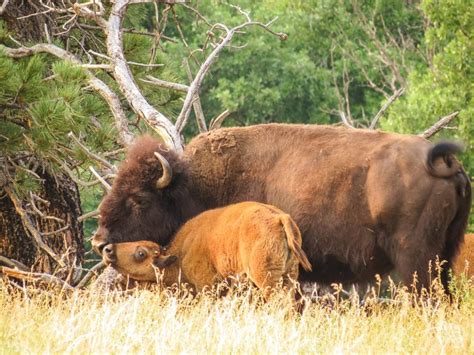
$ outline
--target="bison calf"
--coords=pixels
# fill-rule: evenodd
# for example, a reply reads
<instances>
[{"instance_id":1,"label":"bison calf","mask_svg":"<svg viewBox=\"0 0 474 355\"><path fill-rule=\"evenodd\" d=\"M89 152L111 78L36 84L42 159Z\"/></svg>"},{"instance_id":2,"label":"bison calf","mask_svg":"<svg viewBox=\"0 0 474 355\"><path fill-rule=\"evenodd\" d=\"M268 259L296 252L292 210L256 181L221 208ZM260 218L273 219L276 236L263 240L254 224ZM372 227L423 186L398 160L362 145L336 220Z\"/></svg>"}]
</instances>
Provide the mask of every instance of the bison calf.
<instances>
[{"instance_id":1,"label":"bison calf","mask_svg":"<svg viewBox=\"0 0 474 355\"><path fill-rule=\"evenodd\" d=\"M474 234L466 234L464 239L464 243L461 245L460 250L458 254L455 258L453 264L453 272L456 276L460 276L461 274L466 273L467 278L472 278L474 281Z\"/></svg>"},{"instance_id":2,"label":"bison calf","mask_svg":"<svg viewBox=\"0 0 474 355\"><path fill-rule=\"evenodd\" d=\"M244 202L204 212L185 223L177 233L168 247L162 248L152 241L144 241L110 244L103 248L104 261L135 280L148 281L156 280L155 267L165 270L163 280L166 285L172 285L180 280L187 283L198 291L230 276L246 275L256 286L264 291L264 296L267 300L271 291L283 277L283 287L289 287L292 279L297 281L299 264L307 271L311 271L311 266L301 246L302 242L300 231L289 215L272 206L254 202Z\"/></svg>"}]
</instances>

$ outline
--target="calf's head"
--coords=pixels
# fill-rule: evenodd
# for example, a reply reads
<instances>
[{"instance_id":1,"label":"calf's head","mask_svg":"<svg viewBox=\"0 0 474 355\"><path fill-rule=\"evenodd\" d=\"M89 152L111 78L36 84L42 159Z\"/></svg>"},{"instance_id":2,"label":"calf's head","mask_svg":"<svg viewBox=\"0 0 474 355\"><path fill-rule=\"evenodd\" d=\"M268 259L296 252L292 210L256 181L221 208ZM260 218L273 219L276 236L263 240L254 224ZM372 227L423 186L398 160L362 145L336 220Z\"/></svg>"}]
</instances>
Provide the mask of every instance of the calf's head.
<instances>
[{"instance_id":1,"label":"calf's head","mask_svg":"<svg viewBox=\"0 0 474 355\"><path fill-rule=\"evenodd\" d=\"M128 276L133 279L140 281L156 281L156 268L162 269L172 264L177 260L177 256L168 256L162 255L160 246L154 242L148 241L139 241L135 242L130 242L109 244L102 248L102 257L105 264L113 266L118 271L123 274Z\"/></svg>"},{"instance_id":2,"label":"calf's head","mask_svg":"<svg viewBox=\"0 0 474 355\"><path fill-rule=\"evenodd\" d=\"M143 240L149 240L157 242L162 245L168 244L173 234L184 221L198 212L188 188L189 175L187 165L176 153L170 151L155 139L149 136L142 136L130 147L125 160L121 165L111 190L105 197L101 203L100 208L99 228L92 241L92 245L97 253L101 253L103 247L111 243L129 242Z\"/></svg>"}]
</instances>

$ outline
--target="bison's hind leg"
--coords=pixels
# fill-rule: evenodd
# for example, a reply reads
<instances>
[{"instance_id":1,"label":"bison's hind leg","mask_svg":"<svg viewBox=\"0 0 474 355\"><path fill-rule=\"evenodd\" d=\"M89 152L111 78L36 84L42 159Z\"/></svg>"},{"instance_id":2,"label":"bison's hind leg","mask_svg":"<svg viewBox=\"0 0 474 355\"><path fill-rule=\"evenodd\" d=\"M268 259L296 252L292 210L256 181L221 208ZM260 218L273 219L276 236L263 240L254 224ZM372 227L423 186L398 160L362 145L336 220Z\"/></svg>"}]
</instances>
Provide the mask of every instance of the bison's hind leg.
<instances>
[{"instance_id":1,"label":"bison's hind leg","mask_svg":"<svg viewBox=\"0 0 474 355\"><path fill-rule=\"evenodd\" d=\"M437 261L441 261L443 248L442 244L442 240L436 240L435 237L441 238L442 233L434 234L436 233L429 234L428 232L420 233L407 233L405 238L396 238L405 242L398 245L398 251L393 259L396 271L406 286L415 286L419 292L423 288L430 289L434 281L439 277L437 267ZM447 285L441 279L446 292L448 292ZM413 283L416 279L416 284ZM416 273L416 278L414 276Z\"/></svg>"}]
</instances>

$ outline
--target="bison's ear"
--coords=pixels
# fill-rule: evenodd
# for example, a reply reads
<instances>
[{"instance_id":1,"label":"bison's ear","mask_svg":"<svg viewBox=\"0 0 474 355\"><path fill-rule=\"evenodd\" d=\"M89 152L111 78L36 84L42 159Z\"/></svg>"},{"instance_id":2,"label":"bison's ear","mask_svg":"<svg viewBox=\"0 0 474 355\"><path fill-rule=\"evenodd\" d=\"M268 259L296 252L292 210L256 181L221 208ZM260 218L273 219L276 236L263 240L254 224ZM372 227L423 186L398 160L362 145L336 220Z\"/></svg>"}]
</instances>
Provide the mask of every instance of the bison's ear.
<instances>
[{"instance_id":1,"label":"bison's ear","mask_svg":"<svg viewBox=\"0 0 474 355\"><path fill-rule=\"evenodd\" d=\"M160 268L164 268L169 266L175 262L176 262L178 258L176 256L170 255L172 256L161 256L156 260L155 260L153 264L157 267Z\"/></svg>"}]
</instances>

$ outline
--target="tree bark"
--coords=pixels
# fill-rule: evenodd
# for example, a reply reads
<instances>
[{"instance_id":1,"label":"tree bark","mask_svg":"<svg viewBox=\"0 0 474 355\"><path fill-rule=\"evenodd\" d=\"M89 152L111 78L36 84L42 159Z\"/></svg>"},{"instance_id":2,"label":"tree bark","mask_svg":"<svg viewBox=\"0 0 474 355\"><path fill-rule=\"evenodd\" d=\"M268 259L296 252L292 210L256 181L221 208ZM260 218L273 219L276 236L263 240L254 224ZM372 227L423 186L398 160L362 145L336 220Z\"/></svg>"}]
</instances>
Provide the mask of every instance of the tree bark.
<instances>
[{"instance_id":1,"label":"tree bark","mask_svg":"<svg viewBox=\"0 0 474 355\"><path fill-rule=\"evenodd\" d=\"M38 6L40 1L9 1L6 5L3 12L0 13L1 18L5 21L7 28L14 34L16 39L22 39L32 41L42 41L45 36L45 29L55 27L55 14L49 13L45 14L45 16L28 16L30 15L39 12L39 8L44 11L43 7ZM52 5L60 4L62 0L53 0Z\"/></svg>"},{"instance_id":2,"label":"tree bark","mask_svg":"<svg viewBox=\"0 0 474 355\"><path fill-rule=\"evenodd\" d=\"M83 232L82 225L77 219L82 213L79 194L77 186L70 178L63 174L53 174L39 167L35 173L43 180L35 193L40 199L33 198L35 206L41 213L36 212L32 206L29 198L20 198L13 189L11 193L18 197L18 201L8 193L6 186L0 187L0 255L8 258L17 260L26 265L36 272L54 273L59 277L65 279L74 275L74 270L82 264L84 252L83 243ZM37 231L42 240L63 263L65 267L60 267L57 261L42 249L34 239L24 222L18 210L19 208L26 212L26 216ZM16 206L19 202L20 206Z\"/></svg>"}]
</instances>

